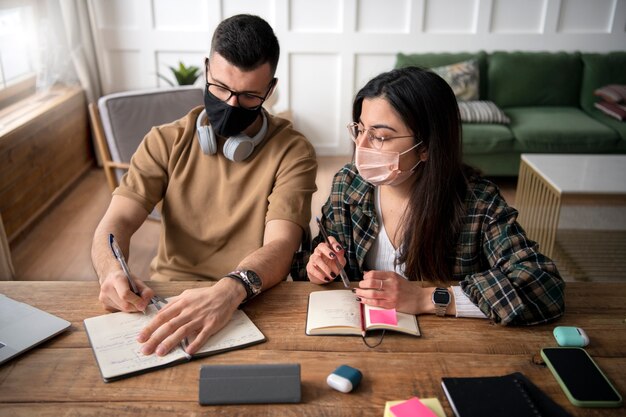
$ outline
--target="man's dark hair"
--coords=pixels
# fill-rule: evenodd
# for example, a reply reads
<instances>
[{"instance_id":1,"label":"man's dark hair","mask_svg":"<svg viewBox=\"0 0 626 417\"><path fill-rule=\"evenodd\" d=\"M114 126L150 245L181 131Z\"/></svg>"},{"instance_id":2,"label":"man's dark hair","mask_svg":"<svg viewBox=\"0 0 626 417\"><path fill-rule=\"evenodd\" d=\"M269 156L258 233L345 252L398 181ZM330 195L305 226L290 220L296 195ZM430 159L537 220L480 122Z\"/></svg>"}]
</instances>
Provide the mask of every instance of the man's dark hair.
<instances>
[{"instance_id":1,"label":"man's dark hair","mask_svg":"<svg viewBox=\"0 0 626 417\"><path fill-rule=\"evenodd\" d=\"M278 41L271 26L264 20L257 16L246 14L239 14L226 19L219 24L214 33L211 45L211 54L216 53L225 58L228 62L245 71L251 71L268 62L273 74L275 73L280 53L280 49Z\"/></svg>"}]
</instances>

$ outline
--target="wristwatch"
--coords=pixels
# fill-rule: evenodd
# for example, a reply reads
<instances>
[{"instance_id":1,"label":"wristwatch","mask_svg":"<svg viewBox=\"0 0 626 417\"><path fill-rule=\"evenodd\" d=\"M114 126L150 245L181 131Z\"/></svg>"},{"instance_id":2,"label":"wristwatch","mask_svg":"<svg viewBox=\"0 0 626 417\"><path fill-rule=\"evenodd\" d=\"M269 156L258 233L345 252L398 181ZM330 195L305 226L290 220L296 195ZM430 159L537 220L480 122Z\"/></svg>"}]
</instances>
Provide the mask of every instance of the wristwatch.
<instances>
[{"instance_id":1,"label":"wristwatch","mask_svg":"<svg viewBox=\"0 0 626 417\"><path fill-rule=\"evenodd\" d=\"M445 316L448 305L450 304L451 298L450 294L446 288L437 287L434 291L432 295L432 301L435 306L435 311L436 315L441 317Z\"/></svg>"},{"instance_id":2,"label":"wristwatch","mask_svg":"<svg viewBox=\"0 0 626 417\"><path fill-rule=\"evenodd\" d=\"M262 286L262 282L258 274L251 270L235 270L225 276L234 279L240 282L244 287L246 291L246 297L242 303L242 304L250 300L256 296L261 293Z\"/></svg>"}]
</instances>

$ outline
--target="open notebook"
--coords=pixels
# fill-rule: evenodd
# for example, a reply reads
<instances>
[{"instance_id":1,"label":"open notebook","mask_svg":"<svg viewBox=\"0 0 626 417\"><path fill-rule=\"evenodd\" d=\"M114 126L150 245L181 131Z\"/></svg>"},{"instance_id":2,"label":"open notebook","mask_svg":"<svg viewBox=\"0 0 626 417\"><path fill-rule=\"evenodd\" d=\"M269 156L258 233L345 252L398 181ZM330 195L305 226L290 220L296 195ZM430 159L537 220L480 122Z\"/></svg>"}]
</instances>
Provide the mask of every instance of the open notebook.
<instances>
[{"instance_id":1,"label":"open notebook","mask_svg":"<svg viewBox=\"0 0 626 417\"><path fill-rule=\"evenodd\" d=\"M156 309L151 304L146 310L146 315L139 313L129 313L119 312L85 319L84 324L104 381L109 382L188 361L184 353L180 347L176 347L165 356L160 357L155 354L145 355L140 352L142 344L136 341L137 336L156 314ZM265 337L244 312L240 310L236 310L228 324L221 330L210 338L205 344L192 358L202 357L241 348L265 341Z\"/></svg>"}]
</instances>

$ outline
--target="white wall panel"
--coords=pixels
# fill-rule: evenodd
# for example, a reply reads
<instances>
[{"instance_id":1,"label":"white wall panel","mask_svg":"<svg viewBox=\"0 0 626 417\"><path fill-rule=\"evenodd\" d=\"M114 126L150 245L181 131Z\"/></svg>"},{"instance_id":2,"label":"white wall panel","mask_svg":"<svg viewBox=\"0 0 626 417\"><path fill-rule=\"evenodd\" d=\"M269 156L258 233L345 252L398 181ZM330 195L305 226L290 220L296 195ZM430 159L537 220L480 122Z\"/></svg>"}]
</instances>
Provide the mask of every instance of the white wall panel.
<instances>
[{"instance_id":1,"label":"white wall panel","mask_svg":"<svg viewBox=\"0 0 626 417\"><path fill-rule=\"evenodd\" d=\"M611 29L614 12L617 2L616 0L562 0L561 11L558 29L559 32L570 33L609 33Z\"/></svg>"},{"instance_id":2,"label":"white wall panel","mask_svg":"<svg viewBox=\"0 0 626 417\"><path fill-rule=\"evenodd\" d=\"M340 100L340 86L341 68L339 56L335 54L306 54L296 53L289 56L290 85L289 83L290 108L293 113L294 125L320 148L330 149L339 146L340 132L339 133L340 119L339 114L341 109L337 106Z\"/></svg>"},{"instance_id":3,"label":"white wall panel","mask_svg":"<svg viewBox=\"0 0 626 417\"><path fill-rule=\"evenodd\" d=\"M212 20L214 24L218 24L220 20L217 16L211 14L208 9L208 3L204 0L185 0L185 3L178 0L153 0L154 27L158 30L175 31L201 31L205 29L207 25L207 20Z\"/></svg>"},{"instance_id":4,"label":"white wall panel","mask_svg":"<svg viewBox=\"0 0 626 417\"><path fill-rule=\"evenodd\" d=\"M95 15L98 28L119 29L140 29L143 19L142 10L145 10L149 0L139 0L130 2L126 0L109 0L107 1L98 1L94 2L95 8Z\"/></svg>"},{"instance_id":5,"label":"white wall panel","mask_svg":"<svg viewBox=\"0 0 626 417\"><path fill-rule=\"evenodd\" d=\"M296 127L308 135L320 155L349 153L352 149L345 133L345 125L350 121L352 100L357 91L373 76L393 68L397 51L405 53L512 50L545 51L581 51L602 52L626 49L626 0L185 0L88 0L93 26L104 93L167 85L156 76L158 72L169 76L168 65L177 65L179 61L200 66L209 49L212 33L220 20L238 13L258 14L272 25L281 44L281 58L277 71L279 81L273 111L291 110Z\"/></svg>"},{"instance_id":6,"label":"white wall panel","mask_svg":"<svg viewBox=\"0 0 626 417\"><path fill-rule=\"evenodd\" d=\"M291 0L289 3L290 21L289 26L290 30L296 32L315 32L319 33L330 32L340 32L342 28L343 5L341 0L317 0L313 1L307 0Z\"/></svg>"},{"instance_id":7,"label":"white wall panel","mask_svg":"<svg viewBox=\"0 0 626 417\"><path fill-rule=\"evenodd\" d=\"M142 68L142 57L140 51L110 51L108 58L108 73L110 77L110 84L116 86L120 91L145 88L149 88L154 85L155 76L149 78L145 77L140 68Z\"/></svg>"},{"instance_id":8,"label":"white wall panel","mask_svg":"<svg viewBox=\"0 0 626 417\"><path fill-rule=\"evenodd\" d=\"M263 18L272 25L274 24L274 18L275 14L274 5L274 1L270 0L221 0L222 8L222 17L226 18L237 14L244 13L257 15ZM221 18L216 24L220 22Z\"/></svg>"},{"instance_id":9,"label":"white wall panel","mask_svg":"<svg viewBox=\"0 0 626 417\"><path fill-rule=\"evenodd\" d=\"M383 1L375 0L358 0L358 10L357 31L362 32L387 33L408 33L410 30L411 6L410 0L387 0Z\"/></svg>"},{"instance_id":10,"label":"white wall panel","mask_svg":"<svg viewBox=\"0 0 626 417\"><path fill-rule=\"evenodd\" d=\"M352 96L354 96L369 80L383 72L388 71L393 67L396 59L395 54L357 54L355 66L355 83L354 83ZM350 121L349 119L346 123Z\"/></svg>"},{"instance_id":11,"label":"white wall panel","mask_svg":"<svg viewBox=\"0 0 626 417\"><path fill-rule=\"evenodd\" d=\"M427 0L425 4L426 11L424 27L426 32L431 33L474 33L476 30L476 26L478 18L478 0Z\"/></svg>"},{"instance_id":12,"label":"white wall panel","mask_svg":"<svg viewBox=\"0 0 626 417\"><path fill-rule=\"evenodd\" d=\"M491 31L494 33L539 33L543 32L546 10L547 12L547 0L526 0L522 1L516 0L494 0L492 14Z\"/></svg>"}]
</instances>

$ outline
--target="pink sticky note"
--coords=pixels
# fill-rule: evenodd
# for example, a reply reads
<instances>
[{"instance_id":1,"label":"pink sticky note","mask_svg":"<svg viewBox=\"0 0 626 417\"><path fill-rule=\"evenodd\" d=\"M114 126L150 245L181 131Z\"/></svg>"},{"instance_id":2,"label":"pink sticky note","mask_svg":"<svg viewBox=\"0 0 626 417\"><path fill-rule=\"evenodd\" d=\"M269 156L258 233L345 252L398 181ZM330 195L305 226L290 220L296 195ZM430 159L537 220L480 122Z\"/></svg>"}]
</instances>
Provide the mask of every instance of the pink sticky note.
<instances>
[{"instance_id":1,"label":"pink sticky note","mask_svg":"<svg viewBox=\"0 0 626 417\"><path fill-rule=\"evenodd\" d=\"M372 324L382 324L397 325L397 315L395 309L386 310L382 310L370 309L369 312L369 319Z\"/></svg>"},{"instance_id":2,"label":"pink sticky note","mask_svg":"<svg viewBox=\"0 0 626 417\"><path fill-rule=\"evenodd\" d=\"M437 417L437 415L425 405L416 397L414 397L404 402L390 407L390 410L395 417Z\"/></svg>"}]
</instances>

